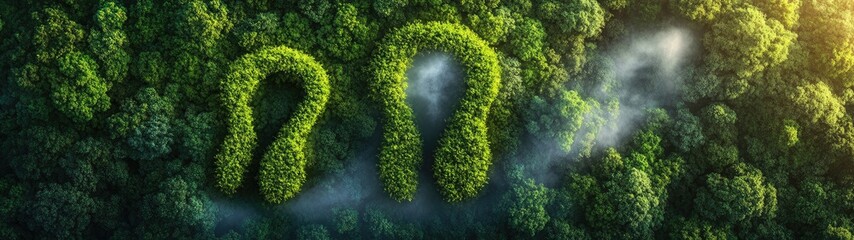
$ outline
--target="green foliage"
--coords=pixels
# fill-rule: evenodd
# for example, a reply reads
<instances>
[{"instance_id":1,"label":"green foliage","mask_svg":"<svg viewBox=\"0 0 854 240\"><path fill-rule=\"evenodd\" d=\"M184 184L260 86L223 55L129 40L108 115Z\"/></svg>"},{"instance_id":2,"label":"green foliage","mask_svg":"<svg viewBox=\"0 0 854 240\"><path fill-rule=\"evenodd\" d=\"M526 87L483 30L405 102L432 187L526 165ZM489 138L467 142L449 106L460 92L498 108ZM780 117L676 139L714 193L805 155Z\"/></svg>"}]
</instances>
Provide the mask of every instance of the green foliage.
<instances>
[{"instance_id":1,"label":"green foliage","mask_svg":"<svg viewBox=\"0 0 854 240\"><path fill-rule=\"evenodd\" d=\"M170 224L158 226L143 226L137 230L142 238L175 238L183 236L195 236L199 238L210 234L214 226L213 217L213 204L209 198L198 191L198 186L194 183L179 177L167 179L160 184L155 193L146 197L140 210L144 221L155 222L165 222Z\"/></svg>"},{"instance_id":2,"label":"green foliage","mask_svg":"<svg viewBox=\"0 0 854 240\"><path fill-rule=\"evenodd\" d=\"M700 118L694 115L686 108L683 106L678 109L672 126L673 128L669 137L673 145L683 152L688 152L704 144L705 140L700 122Z\"/></svg>"},{"instance_id":3,"label":"green foliage","mask_svg":"<svg viewBox=\"0 0 854 240\"><path fill-rule=\"evenodd\" d=\"M362 57L366 55L377 34L377 24L370 22L364 17L359 15L358 9L353 4L339 4L337 7L337 12L331 23L321 28L318 33L319 37L318 44L329 52L335 57L347 61Z\"/></svg>"},{"instance_id":4,"label":"green foliage","mask_svg":"<svg viewBox=\"0 0 854 240\"><path fill-rule=\"evenodd\" d=\"M248 105L262 79L276 72L284 72L296 76L306 92L305 100L300 103L292 117L281 129L261 161L259 184L262 193L268 202L278 203L291 198L299 191L306 178L305 171L306 162L304 150L307 138L319 115L324 109L330 90L328 77L322 67L309 56L287 47L267 48L253 54L245 55L230 65L230 72L221 85L221 102L227 114L227 135L216 158L217 185L224 193L232 194L242 182L247 166L252 158L252 152L256 144L256 135L253 129L252 111Z\"/></svg>"},{"instance_id":5,"label":"green foliage","mask_svg":"<svg viewBox=\"0 0 854 240\"><path fill-rule=\"evenodd\" d=\"M589 113L589 108L584 100L581 99L577 92L573 91L562 91L560 96L551 104L545 102L542 98L535 96L530 102L524 115L527 122L526 129L530 133L544 142L555 142L563 152L569 152L574 142L576 132L581 128L585 115Z\"/></svg>"},{"instance_id":6,"label":"green foliage","mask_svg":"<svg viewBox=\"0 0 854 240\"><path fill-rule=\"evenodd\" d=\"M721 12L729 9L738 2L734 0L677 0L672 2L679 13L694 21L707 22L712 22Z\"/></svg>"},{"instance_id":7,"label":"green foliage","mask_svg":"<svg viewBox=\"0 0 854 240\"><path fill-rule=\"evenodd\" d=\"M764 181L762 174L756 169L742 163L735 165L729 169L728 177L714 172L706 177L706 188L699 190L694 202L698 215L712 222L738 223L747 219L776 214L777 206L777 192L775 188Z\"/></svg>"},{"instance_id":8,"label":"green foliage","mask_svg":"<svg viewBox=\"0 0 854 240\"><path fill-rule=\"evenodd\" d=\"M206 113L191 114L187 114L186 121L178 124L181 133L183 133L180 139L181 144L179 149L187 158L199 163L206 162L212 157L212 150L215 146L214 136L217 131L216 124L217 122L213 113L205 112Z\"/></svg>"},{"instance_id":9,"label":"green foliage","mask_svg":"<svg viewBox=\"0 0 854 240\"><path fill-rule=\"evenodd\" d=\"M487 120L487 124L489 132L491 149L496 156L500 156L517 150L519 143L518 139L523 129L522 124L519 120L518 114L515 110L521 102L521 96L524 90L522 84L520 62L514 58L499 55L502 72L502 85L500 90L490 109L490 115Z\"/></svg>"},{"instance_id":10,"label":"green foliage","mask_svg":"<svg viewBox=\"0 0 854 240\"><path fill-rule=\"evenodd\" d=\"M43 12L33 13L32 19L38 23L33 33L33 43L36 48L35 56L38 61L44 63L49 62L71 53L75 48L76 44L84 39L84 35L82 27L77 23L69 19L67 15L59 9L51 8L46 8Z\"/></svg>"},{"instance_id":11,"label":"green foliage","mask_svg":"<svg viewBox=\"0 0 854 240\"><path fill-rule=\"evenodd\" d=\"M721 86L722 98L731 98L738 97L750 87L751 82L760 77L762 72L769 68L777 66L788 58L789 48L796 36L784 28L779 21L772 19L767 19L764 14L754 7L746 6L726 12L718 18L704 38L704 45L709 54L706 58L709 63L710 70L713 74L722 79Z\"/></svg>"},{"instance_id":12,"label":"green foliage","mask_svg":"<svg viewBox=\"0 0 854 240\"><path fill-rule=\"evenodd\" d=\"M735 237L732 233L723 228L715 226L711 223L705 221L693 219L686 220L684 219L679 219L674 221L676 230L670 233L670 237L674 239L730 239Z\"/></svg>"},{"instance_id":13,"label":"green foliage","mask_svg":"<svg viewBox=\"0 0 854 240\"><path fill-rule=\"evenodd\" d=\"M510 44L515 55L524 61L528 61L541 54L546 34L540 22L535 19L526 18L521 20L515 29L511 34Z\"/></svg>"},{"instance_id":14,"label":"green foliage","mask_svg":"<svg viewBox=\"0 0 854 240\"><path fill-rule=\"evenodd\" d=\"M77 238L82 237L82 235L92 219L92 213L97 206L95 201L85 193L68 186L54 184L45 187L36 194L35 200L29 208L32 216L28 225L31 230L38 232L45 238Z\"/></svg>"},{"instance_id":15,"label":"green foliage","mask_svg":"<svg viewBox=\"0 0 854 240\"><path fill-rule=\"evenodd\" d=\"M488 0L484 1L404 0L353 1L325 0L135 0L0 1L0 222L0 239L508 239L852 239L854 228L854 0ZM447 52L465 67L465 95L441 134L434 166L420 166L424 153L412 110L405 103L406 73L416 53ZM675 48L675 42L642 44L674 28L684 32L685 55L672 59L667 51L650 50L661 44ZM435 187L440 191L414 199L414 193ZM244 176L258 173L257 184L243 184ZM381 117L383 133L374 131ZM270 205L296 198L284 206ZM649 95L635 93L642 86Z\"/></svg>"},{"instance_id":16,"label":"green foliage","mask_svg":"<svg viewBox=\"0 0 854 240\"><path fill-rule=\"evenodd\" d=\"M334 15L331 13L334 6L334 2L327 0L298 0L298 7L302 13L308 17L311 20L317 23L327 22L330 16Z\"/></svg>"},{"instance_id":17,"label":"green foliage","mask_svg":"<svg viewBox=\"0 0 854 240\"><path fill-rule=\"evenodd\" d=\"M226 32L232 28L233 24L228 18L228 11L226 5L218 0L205 2L197 0L191 0L178 3L168 2L167 6L175 7L178 12L176 21L174 28L179 37L196 40L190 46L209 54L214 50L219 40L223 38Z\"/></svg>"},{"instance_id":18,"label":"green foliage","mask_svg":"<svg viewBox=\"0 0 854 240\"><path fill-rule=\"evenodd\" d=\"M420 51L429 50L436 50L448 52L454 55L465 68L467 91L458 108L448 122L448 126L439 141L434 168L434 172L440 191L447 201L458 202L475 196L487 182L487 173L492 160L487 137L486 122L490 107L499 90L500 82L500 70L495 52L471 30L459 25L434 22L420 24L411 24L396 30L387 36L375 54L372 67L375 77L371 83L372 94L380 104L384 118L383 144L380 150L379 163L379 173L385 189L394 199L400 201L413 199L417 183L416 173L422 157L420 135L415 127L412 110L404 103L406 83L405 70L411 63L412 57Z\"/></svg>"},{"instance_id":19,"label":"green foliage","mask_svg":"<svg viewBox=\"0 0 854 240\"><path fill-rule=\"evenodd\" d=\"M136 63L136 72L138 72L138 76L146 83L154 85L160 83L169 71L168 67L159 52L142 52L137 56L138 60Z\"/></svg>"},{"instance_id":20,"label":"green foliage","mask_svg":"<svg viewBox=\"0 0 854 240\"><path fill-rule=\"evenodd\" d=\"M416 226L412 224L400 224L394 221L380 211L375 209L368 209L365 215L364 220L372 237L376 239L403 239L412 240L423 239L423 234L420 229L416 228Z\"/></svg>"},{"instance_id":21,"label":"green foliage","mask_svg":"<svg viewBox=\"0 0 854 240\"><path fill-rule=\"evenodd\" d=\"M800 13L799 10L804 1L800 0L752 0L750 3L757 7L770 18L780 22L788 29L792 29L798 21Z\"/></svg>"},{"instance_id":22,"label":"green foliage","mask_svg":"<svg viewBox=\"0 0 854 240\"><path fill-rule=\"evenodd\" d=\"M107 93L111 85L103 80L97 73L98 65L92 58L79 52L72 52L60 59L59 63L60 71L64 77L58 78L51 82L51 86L52 90L51 97L55 106L64 114L76 122L85 122L91 120L95 113L109 109L110 103L110 99Z\"/></svg>"},{"instance_id":23,"label":"green foliage","mask_svg":"<svg viewBox=\"0 0 854 240\"><path fill-rule=\"evenodd\" d=\"M605 12L597 1L593 0L584 0L568 2L560 1L553 1L549 0L544 2L539 5L539 9L540 15L544 21L548 22L548 25L554 25L555 28L559 29L558 33L567 34L580 35L586 37L592 37L600 34L605 24Z\"/></svg>"},{"instance_id":24,"label":"green foliage","mask_svg":"<svg viewBox=\"0 0 854 240\"><path fill-rule=\"evenodd\" d=\"M798 25L797 30L801 44L807 51L807 55L802 57L809 63L804 66L819 74L835 86L848 87L854 86L854 81L851 80L854 75L854 20L854 6L844 1L832 0L834 1L804 1L801 9L801 20Z\"/></svg>"},{"instance_id":25,"label":"green foliage","mask_svg":"<svg viewBox=\"0 0 854 240\"><path fill-rule=\"evenodd\" d=\"M309 21L297 14L291 13L287 13L281 16L271 13L262 13L253 18L245 21L238 25L235 30L238 40L238 44L245 49L254 51L265 47L269 47L281 45L290 46L295 49L306 51L312 48L315 43L313 32L309 25Z\"/></svg>"},{"instance_id":26,"label":"green foliage","mask_svg":"<svg viewBox=\"0 0 854 240\"><path fill-rule=\"evenodd\" d=\"M299 229L297 233L297 239L312 240L327 240L331 238L327 229L322 225L309 225Z\"/></svg>"},{"instance_id":27,"label":"green foliage","mask_svg":"<svg viewBox=\"0 0 854 240\"><path fill-rule=\"evenodd\" d=\"M158 94L156 90L152 88L144 88L132 99L125 101L121 107L121 111L110 117L108 120L112 133L112 138L126 138L128 144L134 153L133 157L138 159L149 160L160 157L171 151L171 146L174 141L171 119L174 117L174 107L172 102Z\"/></svg>"},{"instance_id":28,"label":"green foliage","mask_svg":"<svg viewBox=\"0 0 854 240\"><path fill-rule=\"evenodd\" d=\"M486 12L479 14L474 14L469 16L469 20L471 23L472 29L488 43L492 45L504 41L506 37L515 27L515 19L512 17L511 12L504 8L500 8L492 12Z\"/></svg>"},{"instance_id":29,"label":"green foliage","mask_svg":"<svg viewBox=\"0 0 854 240\"><path fill-rule=\"evenodd\" d=\"M504 202L503 207L508 212L509 224L512 229L525 237L534 237L537 233L543 229L550 219L549 215L546 210L546 205L552 200L552 195L549 189L540 184L536 184L533 179L522 179L521 172L517 171L514 177L519 179L513 179L511 190L507 192L502 201Z\"/></svg>"},{"instance_id":30,"label":"green foliage","mask_svg":"<svg viewBox=\"0 0 854 240\"><path fill-rule=\"evenodd\" d=\"M338 208L340 209L334 209L333 211L336 217L335 219L336 225L335 230L339 233L343 234L343 233L352 231L357 229L359 221L359 215L357 211L353 209L348 208L344 209Z\"/></svg>"},{"instance_id":31,"label":"green foliage","mask_svg":"<svg viewBox=\"0 0 854 240\"><path fill-rule=\"evenodd\" d=\"M663 150L660 137L654 133L653 129L648 129L635 135L631 151L626 158L613 149L606 150L602 160L595 166L593 171L595 178L578 176L572 179L580 183L570 185L571 194L577 194L581 204L580 208L585 212L584 216L593 231L593 235L600 238L651 238L654 230L659 228L664 220L665 207L668 197L668 186L682 175L684 171L681 167L685 162L678 158L662 158Z\"/></svg>"},{"instance_id":32,"label":"green foliage","mask_svg":"<svg viewBox=\"0 0 854 240\"><path fill-rule=\"evenodd\" d=\"M89 37L89 43L92 50L96 55L104 68L103 72L106 80L111 83L123 82L127 74L130 57L127 52L128 44L127 36L123 30L123 26L127 18L124 8L114 2L103 2L96 14L95 19L99 29L93 31Z\"/></svg>"},{"instance_id":33,"label":"green foliage","mask_svg":"<svg viewBox=\"0 0 854 240\"><path fill-rule=\"evenodd\" d=\"M388 17L394 14L398 14L409 2L409 0L378 0L373 2L373 10L381 16Z\"/></svg>"}]
</instances>

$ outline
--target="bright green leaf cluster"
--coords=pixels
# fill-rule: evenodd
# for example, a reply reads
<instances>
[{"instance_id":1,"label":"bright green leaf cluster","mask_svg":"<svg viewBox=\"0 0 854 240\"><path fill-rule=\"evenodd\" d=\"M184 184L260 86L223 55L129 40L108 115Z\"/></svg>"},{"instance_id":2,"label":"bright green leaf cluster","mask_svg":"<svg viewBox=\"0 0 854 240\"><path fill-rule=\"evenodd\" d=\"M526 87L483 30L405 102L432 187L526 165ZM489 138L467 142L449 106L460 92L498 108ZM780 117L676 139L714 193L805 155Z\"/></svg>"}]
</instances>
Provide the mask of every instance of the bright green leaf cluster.
<instances>
[{"instance_id":1,"label":"bright green leaf cluster","mask_svg":"<svg viewBox=\"0 0 854 240\"><path fill-rule=\"evenodd\" d=\"M412 109L405 102L406 77L405 72L412 62L412 58L420 51L427 50L443 51L453 54L465 68L467 90L458 108L448 122L448 126L439 141L434 168L434 172L439 188L445 199L451 202L458 202L476 195L487 182L487 172L491 164L491 154L487 137L486 120L491 105L498 92L500 84L500 70L496 53L472 31L461 25L437 22L411 24L390 33L376 52L373 62L374 80L371 87L373 96L380 102L385 122L383 140L379 158L379 173L386 191L395 199L400 201L413 199L417 184L417 172L422 156L420 135L415 127Z\"/></svg>"},{"instance_id":2,"label":"bright green leaf cluster","mask_svg":"<svg viewBox=\"0 0 854 240\"><path fill-rule=\"evenodd\" d=\"M292 118L283 126L261 161L259 186L266 200L273 203L279 203L292 197L299 191L306 178L305 168L306 162L304 153L307 138L318 117L324 109L330 92L329 80L325 71L312 57L287 47L282 46L262 50L256 53L243 56L231 64L229 73L221 84L221 102L227 113L227 135L216 158L217 186L225 193L233 194L243 181L243 176L252 157L252 153L257 143L257 138L253 128L252 110L249 104L261 80L275 72L283 72L294 75L303 85L306 92L305 100L297 106Z\"/></svg>"},{"instance_id":3,"label":"bright green leaf cluster","mask_svg":"<svg viewBox=\"0 0 854 240\"><path fill-rule=\"evenodd\" d=\"M97 65L95 61L87 55L79 52L73 52L60 59L60 71L65 78L57 79L51 83L53 89L51 96L54 103L60 111L73 120L77 122L85 122L91 120L95 112L107 110L110 105L110 97L106 94L110 85L97 75Z\"/></svg>"}]
</instances>

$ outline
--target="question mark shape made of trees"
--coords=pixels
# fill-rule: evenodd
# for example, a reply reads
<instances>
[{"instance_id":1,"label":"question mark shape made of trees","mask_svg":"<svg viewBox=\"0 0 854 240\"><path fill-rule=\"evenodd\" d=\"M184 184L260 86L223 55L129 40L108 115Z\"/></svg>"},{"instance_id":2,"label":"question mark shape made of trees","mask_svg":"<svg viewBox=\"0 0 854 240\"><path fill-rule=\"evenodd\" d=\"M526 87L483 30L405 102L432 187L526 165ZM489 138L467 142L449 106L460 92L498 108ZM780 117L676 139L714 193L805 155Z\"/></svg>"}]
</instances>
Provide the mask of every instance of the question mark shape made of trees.
<instances>
[{"instance_id":1,"label":"question mark shape made of trees","mask_svg":"<svg viewBox=\"0 0 854 240\"><path fill-rule=\"evenodd\" d=\"M435 50L451 53L464 66L466 75L464 82L467 88L458 108L450 118L447 127L440 138L435 156L434 173L439 189L447 202L458 202L473 197L484 187L488 179L487 173L491 163L491 154L487 137L486 120L492 103L498 93L500 85L500 70L496 53L476 34L464 26L450 23L430 22L410 24L390 33L375 52L372 65L375 76L371 84L371 94L381 105L384 118L383 140L379 155L379 175L386 191L397 201L413 200L417 185L417 171L422 159L421 139L414 122L413 110L405 103L405 90L407 85L405 73L415 55L422 50Z\"/></svg>"},{"instance_id":2,"label":"question mark shape made of trees","mask_svg":"<svg viewBox=\"0 0 854 240\"><path fill-rule=\"evenodd\" d=\"M275 72L285 72L292 75L302 83L306 92L304 101L298 105L291 118L283 126L261 160L259 182L260 191L268 202L279 203L292 197L299 191L306 179L304 150L307 137L326 104L330 91L328 77L324 69L312 57L291 48L281 46L262 50L256 53L243 56L230 65L229 73L221 84L221 100L227 115L227 134L219 152L215 157L216 169L216 183L219 189L228 194L233 194L241 184L252 157L252 153L257 144L257 136L253 129L252 111L249 104L258 87L260 81Z\"/></svg>"}]
</instances>

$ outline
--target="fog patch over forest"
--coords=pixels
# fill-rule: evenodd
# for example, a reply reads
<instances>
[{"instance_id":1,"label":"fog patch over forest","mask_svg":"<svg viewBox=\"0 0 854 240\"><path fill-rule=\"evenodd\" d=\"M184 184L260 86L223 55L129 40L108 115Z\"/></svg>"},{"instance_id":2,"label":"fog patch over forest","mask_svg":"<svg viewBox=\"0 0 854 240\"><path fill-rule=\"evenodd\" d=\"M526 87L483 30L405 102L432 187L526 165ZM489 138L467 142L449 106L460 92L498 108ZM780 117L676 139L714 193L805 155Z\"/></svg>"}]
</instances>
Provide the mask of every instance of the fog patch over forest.
<instances>
[{"instance_id":1,"label":"fog patch over forest","mask_svg":"<svg viewBox=\"0 0 854 240\"><path fill-rule=\"evenodd\" d=\"M366 142L363 152L353 159L347 160L343 170L329 173L315 184L309 185L293 199L281 207L309 221L329 221L333 216L333 209L352 208L358 209L363 207L380 208L409 220L418 220L432 215L444 202L435 186L433 171L434 152L438 145L438 141L446 126L445 120L453 114L465 90L463 68L451 55L439 52L424 52L415 56L407 73L406 103L413 109L415 121L423 142L423 161L419 168L419 185L414 201L399 203L387 197L379 181L377 170L377 150L379 146L379 139L373 138Z\"/></svg>"},{"instance_id":2,"label":"fog patch over forest","mask_svg":"<svg viewBox=\"0 0 854 240\"><path fill-rule=\"evenodd\" d=\"M619 113L602 128L597 136L597 141L602 147L622 145L630 135L646 117L647 110L662 107L672 107L678 102L687 78L685 69L686 65L697 50L696 40L688 29L674 26L668 26L650 33L628 34L631 38L609 50L607 54L613 62L612 69L616 81L615 88L610 92L610 96L594 96L599 99L603 99L616 96L619 100Z\"/></svg>"},{"instance_id":3,"label":"fog patch over forest","mask_svg":"<svg viewBox=\"0 0 854 240\"><path fill-rule=\"evenodd\" d=\"M579 153L586 151L584 144L593 144L592 152L599 152L609 147L619 147L629 141L632 134L644 124L649 110L660 108L670 109L680 101L680 95L689 76L685 70L699 47L691 31L687 28L670 25L652 30L624 35L625 39L616 39L615 44L596 53L601 63L588 66L596 77L583 74L569 78L597 78L579 80L596 83L591 89L578 89L568 86L566 90L576 90L587 103L588 111L579 113L584 115L580 129L576 131L570 151L563 151L555 141L544 141L537 137L530 136L522 140L522 152L512 159L529 177L547 186L554 186L559 183L566 170L557 166L564 165L568 161L577 161L591 156ZM615 112L607 105L615 101L619 103ZM591 107L591 101L598 102L598 108ZM589 133L595 135L595 139L586 139ZM539 121L536 116L528 121Z\"/></svg>"},{"instance_id":4,"label":"fog patch over forest","mask_svg":"<svg viewBox=\"0 0 854 240\"><path fill-rule=\"evenodd\" d=\"M373 148L367 149L353 159L348 160L343 170L327 174L316 184L309 186L287 204L280 206L284 209L308 220L318 220L330 218L334 208L358 208L371 198L384 197L382 189L377 176L375 143Z\"/></svg>"}]
</instances>

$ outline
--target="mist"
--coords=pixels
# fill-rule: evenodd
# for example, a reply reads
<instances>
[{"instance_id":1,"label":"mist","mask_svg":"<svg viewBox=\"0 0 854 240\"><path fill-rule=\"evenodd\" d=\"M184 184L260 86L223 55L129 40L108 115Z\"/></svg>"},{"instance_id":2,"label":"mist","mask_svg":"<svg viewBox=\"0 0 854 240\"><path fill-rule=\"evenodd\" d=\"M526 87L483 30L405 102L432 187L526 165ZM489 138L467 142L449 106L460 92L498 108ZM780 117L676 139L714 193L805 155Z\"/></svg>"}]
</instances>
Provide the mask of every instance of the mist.
<instances>
[{"instance_id":1,"label":"mist","mask_svg":"<svg viewBox=\"0 0 854 240\"><path fill-rule=\"evenodd\" d=\"M570 85L577 83L587 84L587 88L567 87L573 90L577 90L590 105L597 101L599 106L586 113L581 128L575 134L573 146L569 152L563 152L555 142L539 140L531 135L523 139L519 154L511 160L521 167L526 176L532 178L537 182L551 187L558 184L567 170L564 166L567 161L576 161L608 147L622 146L645 121L648 110L658 108L671 108L680 100L686 74L683 69L689 62L694 53L695 41L690 31L684 28L670 26L651 31L625 35L627 39L619 40L605 46L614 46L600 51L594 56L604 64L590 64L586 67L593 73L576 81L570 81ZM619 102L616 112L608 105L613 102ZM594 144L590 148L587 144Z\"/></svg>"},{"instance_id":2,"label":"mist","mask_svg":"<svg viewBox=\"0 0 854 240\"><path fill-rule=\"evenodd\" d=\"M297 194L295 198L282 205L285 210L310 221L324 220L330 217L334 208L357 208L370 199L376 197L382 197L383 191L379 182L376 164L376 144L370 144L375 146L368 148L353 159L348 160L343 170L327 174L319 182Z\"/></svg>"},{"instance_id":3,"label":"mist","mask_svg":"<svg viewBox=\"0 0 854 240\"><path fill-rule=\"evenodd\" d=\"M420 133L423 143L423 161L420 167L418 187L414 201L399 203L389 198L381 185L377 168L380 130L361 148L365 149L356 158L347 160L343 170L326 174L314 184L309 185L294 198L282 206L282 210L289 212L307 221L320 222L332 220L332 210L338 208L350 208L359 209L367 207L381 209L386 213L401 219L412 221L421 220L435 215L436 211L447 206L435 186L432 167L439 137L444 132L446 121L456 109L465 89L463 68L451 55L438 52L429 52L416 55L407 73L406 103L413 109L416 126Z\"/></svg>"},{"instance_id":4,"label":"mist","mask_svg":"<svg viewBox=\"0 0 854 240\"><path fill-rule=\"evenodd\" d=\"M686 79L684 70L694 53L697 46L694 38L689 30L680 27L670 26L648 33L626 35L631 37L607 52L608 57L613 61L612 69L616 87L612 91L609 96L595 96L599 99L604 99L608 97L616 97L619 101L619 112L609 120L600 130L597 136L597 141L602 147L619 146L626 142L627 138L642 124L646 117L647 110L657 108L669 108L674 106L679 100Z\"/></svg>"},{"instance_id":5,"label":"mist","mask_svg":"<svg viewBox=\"0 0 854 240\"><path fill-rule=\"evenodd\" d=\"M425 157L432 157L432 152L435 148L439 137L443 132L445 127L445 121L456 109L465 89L462 66L454 60L451 55L438 52L429 52L415 56L412 66L406 73L408 79L406 91L406 102L413 110L416 125L423 138Z\"/></svg>"}]
</instances>

